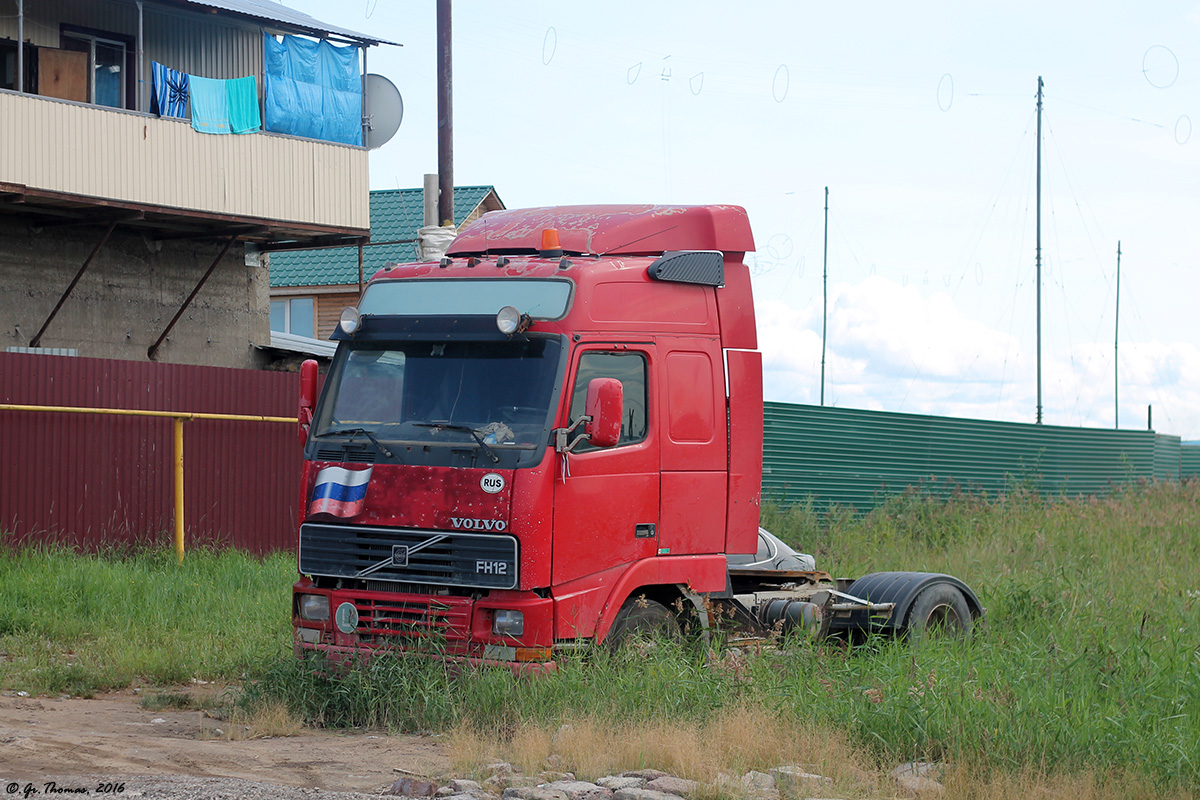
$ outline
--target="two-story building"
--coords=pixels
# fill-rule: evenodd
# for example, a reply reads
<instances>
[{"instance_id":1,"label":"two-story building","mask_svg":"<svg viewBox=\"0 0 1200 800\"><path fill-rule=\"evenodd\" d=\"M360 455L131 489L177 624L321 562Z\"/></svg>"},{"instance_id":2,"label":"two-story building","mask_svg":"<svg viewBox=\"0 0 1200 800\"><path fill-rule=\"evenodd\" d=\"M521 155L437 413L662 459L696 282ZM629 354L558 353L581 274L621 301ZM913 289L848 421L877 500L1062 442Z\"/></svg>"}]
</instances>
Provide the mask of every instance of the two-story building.
<instances>
[{"instance_id":1,"label":"two-story building","mask_svg":"<svg viewBox=\"0 0 1200 800\"><path fill-rule=\"evenodd\" d=\"M390 41L327 24L268 0L0 0L0 348L72 353L82 356L240 367L258 367L266 357L257 347L270 342L268 273L260 253L280 247L356 244L369 236L368 151L361 145L363 75L368 47Z\"/></svg>"},{"instance_id":2,"label":"two-story building","mask_svg":"<svg viewBox=\"0 0 1200 800\"><path fill-rule=\"evenodd\" d=\"M326 340L331 335L345 307L357 305L366 280L390 264L420 260L417 247L420 228L432 221L425 219L425 196L422 188L370 191L370 242L359 246L274 252L270 254L271 329L276 332ZM492 185L455 187L453 203L454 217L460 227L474 221L484 213L506 208Z\"/></svg>"}]
</instances>

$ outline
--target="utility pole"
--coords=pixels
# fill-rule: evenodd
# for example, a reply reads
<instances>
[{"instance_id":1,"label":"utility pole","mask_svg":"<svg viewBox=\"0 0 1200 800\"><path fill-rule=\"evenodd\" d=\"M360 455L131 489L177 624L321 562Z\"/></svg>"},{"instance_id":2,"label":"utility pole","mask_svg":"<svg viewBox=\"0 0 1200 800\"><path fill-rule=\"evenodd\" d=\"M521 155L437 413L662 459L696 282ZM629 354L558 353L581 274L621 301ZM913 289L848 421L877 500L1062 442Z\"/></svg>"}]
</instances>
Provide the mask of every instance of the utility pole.
<instances>
[{"instance_id":1,"label":"utility pole","mask_svg":"<svg viewBox=\"0 0 1200 800\"><path fill-rule=\"evenodd\" d=\"M454 224L454 200L452 114L452 25L451 0L437 0L436 11L437 43L438 121L438 173L439 179L438 224Z\"/></svg>"},{"instance_id":2,"label":"utility pole","mask_svg":"<svg viewBox=\"0 0 1200 800\"><path fill-rule=\"evenodd\" d=\"M820 397L820 405L824 407L826 348L827 326L827 266L828 230L829 190L827 185L825 191L824 224L823 284L823 318L822 341L821 376Z\"/></svg>"},{"instance_id":3,"label":"utility pole","mask_svg":"<svg viewBox=\"0 0 1200 800\"><path fill-rule=\"evenodd\" d=\"M1121 248L1120 241L1118 241L1117 254L1116 285L1116 308L1115 312L1116 320L1114 324L1114 428L1119 428L1119 402L1118 398L1119 386L1119 365L1118 356L1119 334L1119 312Z\"/></svg>"},{"instance_id":4,"label":"utility pole","mask_svg":"<svg viewBox=\"0 0 1200 800\"><path fill-rule=\"evenodd\" d=\"M1037 393L1036 424L1042 424L1043 418L1042 391L1042 329L1041 308L1042 282L1041 269L1042 265L1041 246L1041 170L1043 77L1039 76L1037 95L1037 162L1036 175L1037 179L1036 196L1036 240L1037 324Z\"/></svg>"}]
</instances>

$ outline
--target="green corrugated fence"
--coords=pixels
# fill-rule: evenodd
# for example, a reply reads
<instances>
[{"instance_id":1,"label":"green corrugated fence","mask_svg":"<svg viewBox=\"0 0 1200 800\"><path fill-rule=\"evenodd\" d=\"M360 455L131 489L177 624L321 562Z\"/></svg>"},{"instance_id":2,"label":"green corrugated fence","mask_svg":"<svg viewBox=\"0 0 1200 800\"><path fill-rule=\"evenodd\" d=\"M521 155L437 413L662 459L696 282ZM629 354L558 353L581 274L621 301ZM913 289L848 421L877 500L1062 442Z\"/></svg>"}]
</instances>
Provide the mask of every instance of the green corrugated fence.
<instances>
[{"instance_id":1,"label":"green corrugated fence","mask_svg":"<svg viewBox=\"0 0 1200 800\"><path fill-rule=\"evenodd\" d=\"M1200 446L1181 446L1180 438L1147 431L1090 429L952 418L777 403L765 403L763 500L789 505L809 499L819 508L847 505L866 512L887 497L915 486L925 493L946 497L958 489L994 496L1021 487L1044 494L1099 495L1120 484L1141 479L1178 479L1185 474L1200 475Z\"/></svg>"},{"instance_id":2,"label":"green corrugated fence","mask_svg":"<svg viewBox=\"0 0 1200 800\"><path fill-rule=\"evenodd\" d=\"M1180 478L1182 464L1181 443L1180 437L1156 434L1154 438L1154 480L1176 480Z\"/></svg>"},{"instance_id":3,"label":"green corrugated fence","mask_svg":"<svg viewBox=\"0 0 1200 800\"><path fill-rule=\"evenodd\" d=\"M1184 443L1181 448L1181 467L1180 472L1181 478L1195 478L1200 477L1200 442Z\"/></svg>"}]
</instances>

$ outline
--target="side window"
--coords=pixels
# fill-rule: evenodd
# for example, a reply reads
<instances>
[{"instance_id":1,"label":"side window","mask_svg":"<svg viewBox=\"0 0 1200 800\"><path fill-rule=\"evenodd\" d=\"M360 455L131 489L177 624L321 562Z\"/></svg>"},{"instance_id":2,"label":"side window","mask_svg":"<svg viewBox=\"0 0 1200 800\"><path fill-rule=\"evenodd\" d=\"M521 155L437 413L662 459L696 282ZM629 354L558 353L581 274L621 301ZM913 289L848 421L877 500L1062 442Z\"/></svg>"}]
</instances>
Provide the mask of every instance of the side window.
<instances>
[{"instance_id":1,"label":"side window","mask_svg":"<svg viewBox=\"0 0 1200 800\"><path fill-rule=\"evenodd\" d=\"M584 353L580 360L572 395L570 418L572 423L584 414L588 383L595 378L617 378L623 385L623 413L621 436L618 446L639 442L646 438L648 426L647 415L647 366L645 356L639 353L624 352L620 353L595 351ZM584 442L576 452L599 449Z\"/></svg>"}]
</instances>

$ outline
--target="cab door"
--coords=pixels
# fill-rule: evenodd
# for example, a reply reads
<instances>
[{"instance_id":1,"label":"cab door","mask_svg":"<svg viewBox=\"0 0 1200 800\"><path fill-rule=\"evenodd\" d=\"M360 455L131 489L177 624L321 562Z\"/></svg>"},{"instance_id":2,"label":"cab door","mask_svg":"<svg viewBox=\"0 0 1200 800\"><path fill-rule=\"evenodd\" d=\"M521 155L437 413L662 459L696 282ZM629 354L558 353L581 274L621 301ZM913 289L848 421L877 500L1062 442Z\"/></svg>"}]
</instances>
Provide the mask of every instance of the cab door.
<instances>
[{"instance_id":1,"label":"cab door","mask_svg":"<svg viewBox=\"0 0 1200 800\"><path fill-rule=\"evenodd\" d=\"M654 379L655 355L653 344L589 344L576 349L571 363L568 425L583 415L588 384L594 378L617 378L623 387L623 412L621 437L617 445L602 449L583 442L564 461L560 455L555 487L552 580L557 585L657 554L660 488L660 451L653 411L656 407ZM572 437L584 431L582 424Z\"/></svg>"}]
</instances>

